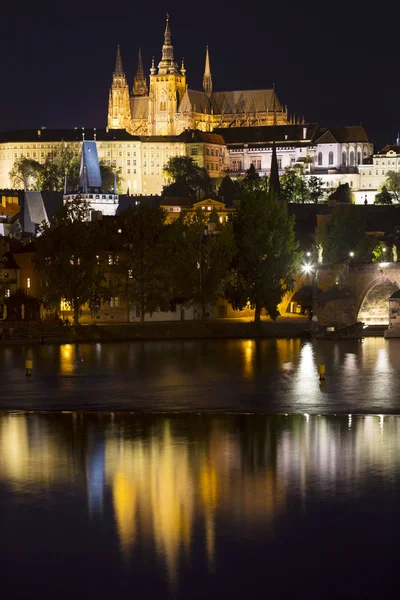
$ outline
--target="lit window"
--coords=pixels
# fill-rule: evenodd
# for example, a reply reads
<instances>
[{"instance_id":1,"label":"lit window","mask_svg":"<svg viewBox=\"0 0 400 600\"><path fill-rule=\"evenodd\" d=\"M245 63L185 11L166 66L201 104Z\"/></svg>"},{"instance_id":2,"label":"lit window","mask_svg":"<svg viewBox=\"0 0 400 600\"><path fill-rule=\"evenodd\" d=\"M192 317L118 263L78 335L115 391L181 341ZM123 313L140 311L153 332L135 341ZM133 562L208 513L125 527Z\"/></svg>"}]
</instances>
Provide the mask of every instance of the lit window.
<instances>
[{"instance_id":1,"label":"lit window","mask_svg":"<svg viewBox=\"0 0 400 600\"><path fill-rule=\"evenodd\" d=\"M27 288L28 290L31 286L31 279L29 278L27 278Z\"/></svg>"},{"instance_id":2,"label":"lit window","mask_svg":"<svg viewBox=\"0 0 400 600\"><path fill-rule=\"evenodd\" d=\"M100 263L100 256L98 255L96 255L96 262L98 266Z\"/></svg>"},{"instance_id":3,"label":"lit window","mask_svg":"<svg viewBox=\"0 0 400 600\"><path fill-rule=\"evenodd\" d=\"M10 297L10 289L6 289L5 292L5 297Z\"/></svg>"},{"instance_id":4,"label":"lit window","mask_svg":"<svg viewBox=\"0 0 400 600\"><path fill-rule=\"evenodd\" d=\"M111 265L113 264L113 259L112 255L108 255L108 264Z\"/></svg>"},{"instance_id":5,"label":"lit window","mask_svg":"<svg viewBox=\"0 0 400 600\"><path fill-rule=\"evenodd\" d=\"M131 278L129 279L133 278L133 272L131 268L129 271L128 269L128 278Z\"/></svg>"}]
</instances>

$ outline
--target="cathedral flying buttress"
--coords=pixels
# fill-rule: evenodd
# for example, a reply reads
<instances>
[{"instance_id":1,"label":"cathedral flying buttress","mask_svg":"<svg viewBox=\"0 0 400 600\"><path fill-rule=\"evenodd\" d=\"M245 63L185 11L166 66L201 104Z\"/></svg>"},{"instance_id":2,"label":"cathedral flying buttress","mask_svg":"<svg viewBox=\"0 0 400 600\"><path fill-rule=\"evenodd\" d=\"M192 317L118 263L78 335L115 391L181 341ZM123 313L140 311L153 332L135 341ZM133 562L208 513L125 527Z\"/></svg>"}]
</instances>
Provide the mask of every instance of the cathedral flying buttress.
<instances>
[{"instance_id":1,"label":"cathedral flying buttress","mask_svg":"<svg viewBox=\"0 0 400 600\"><path fill-rule=\"evenodd\" d=\"M241 127L248 127L266 125L286 125L294 121L288 116L287 107L282 106L274 89L214 92L211 73L209 50L207 46L202 91L188 89L185 66L183 59L180 67L175 61L168 15L167 14L161 60L156 68L153 57L148 84L144 71L141 53L139 49L138 64L131 94L123 68L119 47L109 96L108 117L108 129L124 129L133 135L160 136L178 135L187 129L197 129L208 133L216 128Z\"/></svg>"}]
</instances>

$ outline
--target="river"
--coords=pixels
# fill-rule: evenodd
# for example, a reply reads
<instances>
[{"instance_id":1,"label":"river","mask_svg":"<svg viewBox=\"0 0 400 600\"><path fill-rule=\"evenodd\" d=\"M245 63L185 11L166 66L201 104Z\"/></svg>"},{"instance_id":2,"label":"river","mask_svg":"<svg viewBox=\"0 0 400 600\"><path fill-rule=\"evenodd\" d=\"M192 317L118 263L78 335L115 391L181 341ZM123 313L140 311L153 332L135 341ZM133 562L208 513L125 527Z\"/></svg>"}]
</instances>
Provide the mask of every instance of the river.
<instances>
[{"instance_id":1,"label":"river","mask_svg":"<svg viewBox=\"0 0 400 600\"><path fill-rule=\"evenodd\" d=\"M306 342L298 340L245 340L49 346L4 346L0 348L1 401L0 420L0 592L2 599L51 598L214 598L380 598L397 596L397 545L400 533L400 369L399 341L370 338L360 342ZM317 364L326 365L325 386L319 381ZM33 377L26 377L24 366L27 359L33 360Z\"/></svg>"}]
</instances>

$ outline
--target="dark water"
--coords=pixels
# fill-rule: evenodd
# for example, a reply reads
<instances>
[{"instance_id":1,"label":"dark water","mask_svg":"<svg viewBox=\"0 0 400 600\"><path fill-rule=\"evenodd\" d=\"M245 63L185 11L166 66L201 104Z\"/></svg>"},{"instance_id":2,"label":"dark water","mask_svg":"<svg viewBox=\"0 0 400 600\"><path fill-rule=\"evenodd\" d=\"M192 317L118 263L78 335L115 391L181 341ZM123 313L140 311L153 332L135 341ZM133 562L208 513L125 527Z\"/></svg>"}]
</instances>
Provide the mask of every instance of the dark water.
<instances>
[{"instance_id":1,"label":"dark water","mask_svg":"<svg viewBox=\"0 0 400 600\"><path fill-rule=\"evenodd\" d=\"M8 600L34 598L69 599L170 598L397 598L398 547L400 536L400 415L400 356L400 340L367 339L363 342L302 342L298 340L163 342L23 347L19 346L0 347L0 597ZM25 378L24 360L33 359L33 378ZM320 386L317 364L326 365L326 384Z\"/></svg>"},{"instance_id":2,"label":"dark water","mask_svg":"<svg viewBox=\"0 0 400 600\"><path fill-rule=\"evenodd\" d=\"M385 340L381 338L370 338L362 342L303 342L299 339L160 342L105 344L51 345L27 347L19 346L0 347L0 409L73 409L131 411L298 413L322 414L345 413L400 413L400 340ZM320 387L317 367L319 363L326 364L326 386ZM33 358L33 378L25 378L24 363L27 358Z\"/></svg>"},{"instance_id":3,"label":"dark water","mask_svg":"<svg viewBox=\"0 0 400 600\"><path fill-rule=\"evenodd\" d=\"M0 592L2 598L215 598L397 598L398 549L400 529L400 417L393 416L175 415L154 415L54 413L0 413Z\"/></svg>"}]
</instances>

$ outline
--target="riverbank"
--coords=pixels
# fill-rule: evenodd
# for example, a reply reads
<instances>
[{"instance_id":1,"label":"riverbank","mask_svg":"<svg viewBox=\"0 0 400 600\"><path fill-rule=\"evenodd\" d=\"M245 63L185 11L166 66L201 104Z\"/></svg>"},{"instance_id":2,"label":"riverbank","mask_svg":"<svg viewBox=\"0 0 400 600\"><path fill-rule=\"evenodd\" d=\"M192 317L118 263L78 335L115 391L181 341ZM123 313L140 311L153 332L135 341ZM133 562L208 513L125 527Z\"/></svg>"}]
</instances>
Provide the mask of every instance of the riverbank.
<instances>
[{"instance_id":1,"label":"riverbank","mask_svg":"<svg viewBox=\"0 0 400 600\"><path fill-rule=\"evenodd\" d=\"M225 339L268 338L309 338L310 322L306 317L288 318L283 317L274 322L270 320L264 320L258 324L247 321L225 320L164 322L138 324L140 323L81 326L77 328L69 327L41 327L40 324L33 325L19 324L9 328L6 335L0 340L0 344L33 343L46 344L53 343L58 344L76 342L116 341L182 339Z\"/></svg>"}]
</instances>

